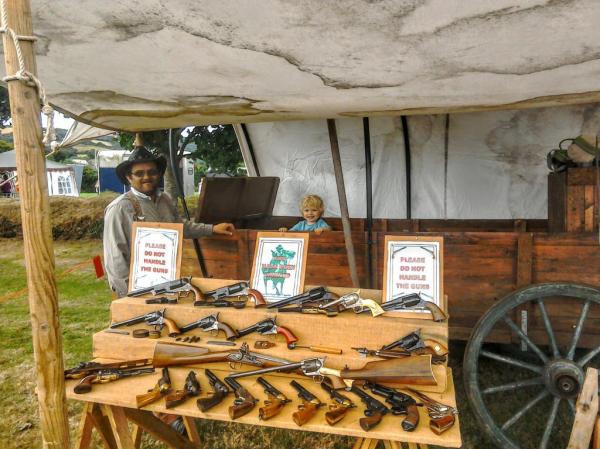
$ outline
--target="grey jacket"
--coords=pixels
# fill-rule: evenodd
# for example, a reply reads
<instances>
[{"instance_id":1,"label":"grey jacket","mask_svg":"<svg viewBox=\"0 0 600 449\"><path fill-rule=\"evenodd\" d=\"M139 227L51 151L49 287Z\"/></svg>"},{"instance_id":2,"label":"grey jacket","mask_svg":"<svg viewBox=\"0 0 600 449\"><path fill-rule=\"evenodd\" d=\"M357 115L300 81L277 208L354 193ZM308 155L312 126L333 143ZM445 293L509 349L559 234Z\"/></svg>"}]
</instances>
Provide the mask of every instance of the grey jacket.
<instances>
[{"instance_id":1,"label":"grey jacket","mask_svg":"<svg viewBox=\"0 0 600 449\"><path fill-rule=\"evenodd\" d=\"M103 242L104 252L104 262L109 284L112 290L116 292L119 298L125 296L128 290L131 249L131 231L135 213L134 207L126 192L111 202L105 209ZM176 208L168 194L161 192L154 203L148 195L133 190L140 205L141 211L145 222L158 222L183 223L183 230L184 238L196 238L212 234L212 225L191 222L180 218Z\"/></svg>"}]
</instances>

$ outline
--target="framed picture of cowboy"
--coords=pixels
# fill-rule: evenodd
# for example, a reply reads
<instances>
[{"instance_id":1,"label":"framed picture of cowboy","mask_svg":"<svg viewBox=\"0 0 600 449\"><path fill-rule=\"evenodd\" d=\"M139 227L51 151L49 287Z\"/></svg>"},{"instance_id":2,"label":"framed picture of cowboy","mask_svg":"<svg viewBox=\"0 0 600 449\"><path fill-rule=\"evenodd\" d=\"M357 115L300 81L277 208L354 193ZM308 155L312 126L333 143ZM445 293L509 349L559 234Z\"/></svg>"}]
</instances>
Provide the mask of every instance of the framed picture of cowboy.
<instances>
[{"instance_id":1,"label":"framed picture of cowboy","mask_svg":"<svg viewBox=\"0 0 600 449\"><path fill-rule=\"evenodd\" d=\"M309 237L308 233L260 232L257 236L251 279L251 287L261 292L268 303L291 297L302 293L304 288L305 269Z\"/></svg>"}]
</instances>

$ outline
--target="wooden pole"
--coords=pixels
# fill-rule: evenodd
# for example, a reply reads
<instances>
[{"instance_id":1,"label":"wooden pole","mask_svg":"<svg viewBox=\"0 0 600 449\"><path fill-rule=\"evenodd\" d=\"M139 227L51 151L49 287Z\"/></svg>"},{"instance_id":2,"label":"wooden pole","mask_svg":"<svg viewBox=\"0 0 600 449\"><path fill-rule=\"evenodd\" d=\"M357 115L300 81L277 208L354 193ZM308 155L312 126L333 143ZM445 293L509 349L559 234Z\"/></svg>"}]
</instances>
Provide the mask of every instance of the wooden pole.
<instances>
[{"instance_id":1,"label":"wooden pole","mask_svg":"<svg viewBox=\"0 0 600 449\"><path fill-rule=\"evenodd\" d=\"M348 261L353 287L360 287L352 238L350 221L349 217L346 194L337 135L335 120L331 119L327 119L328 130L337 188L346 249Z\"/></svg>"},{"instance_id":2,"label":"wooden pole","mask_svg":"<svg viewBox=\"0 0 600 449\"><path fill-rule=\"evenodd\" d=\"M46 173L40 119L40 102L37 90L20 81L8 81L14 142L20 190L20 203L32 333L40 423L44 448L69 449L69 433L66 406L63 370L62 340L59 325L57 292ZM32 36L31 10L29 0L10 0L5 2L8 16L7 26L12 28L17 35ZM3 33L4 55L7 75L15 75L19 67L14 45L7 33ZM36 74L35 55L32 42L21 40L20 44L28 72Z\"/></svg>"}]
</instances>

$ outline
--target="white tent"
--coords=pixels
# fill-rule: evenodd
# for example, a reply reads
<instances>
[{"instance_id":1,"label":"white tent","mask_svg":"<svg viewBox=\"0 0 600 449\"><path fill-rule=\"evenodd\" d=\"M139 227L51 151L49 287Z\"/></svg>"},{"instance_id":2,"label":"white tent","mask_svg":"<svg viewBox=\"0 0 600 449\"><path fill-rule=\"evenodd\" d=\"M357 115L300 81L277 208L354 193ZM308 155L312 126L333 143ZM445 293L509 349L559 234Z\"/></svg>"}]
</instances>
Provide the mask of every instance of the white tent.
<instances>
[{"instance_id":1,"label":"white tent","mask_svg":"<svg viewBox=\"0 0 600 449\"><path fill-rule=\"evenodd\" d=\"M52 161L46 159L46 170L48 185L48 193L52 196L79 196L79 190L76 181L74 168L69 166ZM0 172L11 172L10 176L17 175L16 166L16 151L12 150L4 153L0 153Z\"/></svg>"}]
</instances>

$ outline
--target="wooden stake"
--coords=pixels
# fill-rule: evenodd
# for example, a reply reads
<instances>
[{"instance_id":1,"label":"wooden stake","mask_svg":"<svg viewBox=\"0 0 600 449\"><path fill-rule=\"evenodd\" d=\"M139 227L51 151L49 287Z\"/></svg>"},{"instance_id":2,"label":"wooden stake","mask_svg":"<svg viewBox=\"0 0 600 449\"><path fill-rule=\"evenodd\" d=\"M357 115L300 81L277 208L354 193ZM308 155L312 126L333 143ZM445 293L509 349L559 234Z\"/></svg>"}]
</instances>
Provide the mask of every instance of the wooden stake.
<instances>
[{"instance_id":1,"label":"wooden stake","mask_svg":"<svg viewBox=\"0 0 600 449\"><path fill-rule=\"evenodd\" d=\"M66 409L63 369L62 342L58 317L58 305L47 183L40 119L40 103L37 90L20 81L8 82L17 170L19 178L21 211L25 260L27 269L28 295L31 320L37 391L43 447L68 449L69 445L69 433ZM12 0L6 2L8 21L6 25L14 29L17 35L33 36L30 0ZM19 68L14 45L7 33L3 33L4 55L7 75L14 75ZM25 60L26 68L30 73L36 74L34 49L32 42L21 40L20 44Z\"/></svg>"},{"instance_id":2,"label":"wooden stake","mask_svg":"<svg viewBox=\"0 0 600 449\"><path fill-rule=\"evenodd\" d=\"M352 238L350 221L349 217L346 194L342 168L338 141L335 120L331 119L327 119L328 128L333 162L340 208L341 218L343 229L347 254L351 277L353 287L360 287Z\"/></svg>"},{"instance_id":3,"label":"wooden stake","mask_svg":"<svg viewBox=\"0 0 600 449\"><path fill-rule=\"evenodd\" d=\"M576 414L568 445L568 449L586 449L589 447L592 434L598 413L598 370L589 367L586 372L585 381L576 403Z\"/></svg>"}]
</instances>

